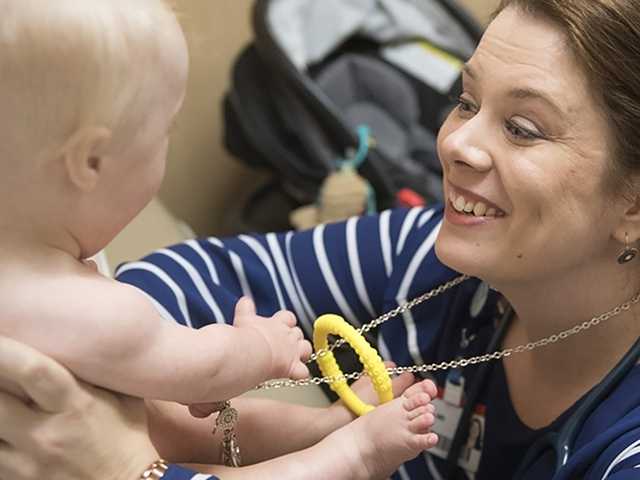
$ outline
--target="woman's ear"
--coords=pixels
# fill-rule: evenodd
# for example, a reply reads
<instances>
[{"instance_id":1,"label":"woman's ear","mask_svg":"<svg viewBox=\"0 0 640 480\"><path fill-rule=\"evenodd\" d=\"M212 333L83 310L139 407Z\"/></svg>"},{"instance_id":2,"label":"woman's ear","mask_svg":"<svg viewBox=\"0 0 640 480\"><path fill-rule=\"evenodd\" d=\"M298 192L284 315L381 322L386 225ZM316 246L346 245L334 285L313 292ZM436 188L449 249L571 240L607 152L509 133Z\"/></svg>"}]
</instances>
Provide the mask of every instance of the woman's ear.
<instances>
[{"instance_id":1,"label":"woman's ear","mask_svg":"<svg viewBox=\"0 0 640 480\"><path fill-rule=\"evenodd\" d=\"M627 243L634 243L640 240L640 194L634 194L628 200L620 223L613 233L613 237L619 242L624 245Z\"/></svg>"},{"instance_id":2,"label":"woman's ear","mask_svg":"<svg viewBox=\"0 0 640 480\"><path fill-rule=\"evenodd\" d=\"M62 149L61 154L68 178L72 185L84 192L92 191L96 186L103 168L104 156L105 147L111 139L112 135L111 131L104 127L83 127L75 132L67 141Z\"/></svg>"}]
</instances>

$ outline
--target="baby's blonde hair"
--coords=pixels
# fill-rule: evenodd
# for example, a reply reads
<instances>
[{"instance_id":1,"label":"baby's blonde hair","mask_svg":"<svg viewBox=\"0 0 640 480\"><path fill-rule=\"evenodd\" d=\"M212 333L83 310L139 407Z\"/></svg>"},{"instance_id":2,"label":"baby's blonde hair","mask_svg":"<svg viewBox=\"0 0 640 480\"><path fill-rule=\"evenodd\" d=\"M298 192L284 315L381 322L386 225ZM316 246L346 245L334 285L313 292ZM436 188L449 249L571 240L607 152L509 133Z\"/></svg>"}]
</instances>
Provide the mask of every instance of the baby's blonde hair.
<instances>
[{"instance_id":1,"label":"baby's blonde hair","mask_svg":"<svg viewBox=\"0 0 640 480\"><path fill-rule=\"evenodd\" d=\"M163 72L157 67L170 52L164 51L167 44L163 37L175 35L175 18L170 6L162 0L0 0L0 158L33 156L50 149L60 147L71 134L85 126L103 126L109 128L124 145L142 124L151 102L164 92L156 87L163 84Z\"/></svg>"}]
</instances>

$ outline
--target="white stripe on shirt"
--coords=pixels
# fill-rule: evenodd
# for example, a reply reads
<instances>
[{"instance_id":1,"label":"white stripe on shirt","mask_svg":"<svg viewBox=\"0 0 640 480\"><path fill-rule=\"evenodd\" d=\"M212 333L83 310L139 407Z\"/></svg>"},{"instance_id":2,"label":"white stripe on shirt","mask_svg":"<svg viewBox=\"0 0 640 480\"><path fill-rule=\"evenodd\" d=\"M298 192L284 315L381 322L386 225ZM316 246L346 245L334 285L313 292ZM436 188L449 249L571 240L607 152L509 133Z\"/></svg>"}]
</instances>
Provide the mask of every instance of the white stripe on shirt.
<instances>
[{"instance_id":1,"label":"white stripe on shirt","mask_svg":"<svg viewBox=\"0 0 640 480\"><path fill-rule=\"evenodd\" d=\"M214 316L217 323L224 323L224 317L217 303L214 299L206 285L204 280L200 274L192 264L173 250L165 249L156 250L156 253L164 255L170 258L180 265L185 271L197 289L200 295L211 311Z\"/></svg>"},{"instance_id":2,"label":"white stripe on shirt","mask_svg":"<svg viewBox=\"0 0 640 480\"><path fill-rule=\"evenodd\" d=\"M411 478L408 474L404 465L401 465L397 471L397 472L399 475L401 480L411 480Z\"/></svg>"},{"instance_id":3,"label":"white stripe on shirt","mask_svg":"<svg viewBox=\"0 0 640 480\"><path fill-rule=\"evenodd\" d=\"M423 209L419 207L413 207L407 214L404 220L402 225L398 242L396 248L396 255L400 255L404 247L405 242L408 235L415 222L415 220L418 215Z\"/></svg>"},{"instance_id":4,"label":"white stripe on shirt","mask_svg":"<svg viewBox=\"0 0 640 480\"><path fill-rule=\"evenodd\" d=\"M195 286L198 292L213 314L216 320L216 323L224 323L224 316L217 303L213 298L202 277L196 268L186 259L177 253L167 248L163 248L155 252L170 258L183 268Z\"/></svg>"},{"instance_id":5,"label":"white stripe on shirt","mask_svg":"<svg viewBox=\"0 0 640 480\"><path fill-rule=\"evenodd\" d=\"M228 251L231 262L233 268L240 283L241 288L243 295L253 299L253 294L251 289L246 275L241 257L232 251Z\"/></svg>"},{"instance_id":6,"label":"white stripe on shirt","mask_svg":"<svg viewBox=\"0 0 640 480\"><path fill-rule=\"evenodd\" d=\"M433 460L433 456L428 452L423 452L423 458L424 458L429 472L433 478L433 480L444 480L442 476L438 470Z\"/></svg>"},{"instance_id":7,"label":"white stripe on shirt","mask_svg":"<svg viewBox=\"0 0 640 480\"><path fill-rule=\"evenodd\" d=\"M236 254L226 248L222 241L215 237L209 237L205 240L216 247L229 251L228 252L232 267L240 284L243 295L253 299L252 292L246 276L241 258Z\"/></svg>"},{"instance_id":8,"label":"white stripe on shirt","mask_svg":"<svg viewBox=\"0 0 640 480\"><path fill-rule=\"evenodd\" d=\"M378 346L378 351L383 360L389 360L392 358L389 350L381 334L379 334L377 338Z\"/></svg>"},{"instance_id":9,"label":"white stripe on shirt","mask_svg":"<svg viewBox=\"0 0 640 480\"><path fill-rule=\"evenodd\" d=\"M431 219L435 212L435 209L430 209L422 214L418 222L418 228L422 227Z\"/></svg>"},{"instance_id":10,"label":"white stripe on shirt","mask_svg":"<svg viewBox=\"0 0 640 480\"><path fill-rule=\"evenodd\" d=\"M285 311L286 307L286 304L284 300L273 262L272 262L268 252L256 239L247 235L240 235L238 238L248 246L255 254L262 263L269 274L273 288L275 289L280 309Z\"/></svg>"},{"instance_id":11,"label":"white stripe on shirt","mask_svg":"<svg viewBox=\"0 0 640 480\"><path fill-rule=\"evenodd\" d=\"M408 293L413 282L417 271L424 259L432 249L442 224L441 221L432 231L413 256L410 263L407 268L397 293L396 301L400 305L406 302ZM407 332L407 344L409 352L416 364L420 365L424 364L424 360L421 355L417 339L417 329L411 311L405 311L403 315Z\"/></svg>"},{"instance_id":12,"label":"white stripe on shirt","mask_svg":"<svg viewBox=\"0 0 640 480\"><path fill-rule=\"evenodd\" d=\"M346 233L348 257L350 267L357 293L359 299L366 309L369 315L373 318L375 314L371 301L367 292L361 268L358 248L357 243L357 218L350 218L346 224Z\"/></svg>"},{"instance_id":13,"label":"white stripe on shirt","mask_svg":"<svg viewBox=\"0 0 640 480\"><path fill-rule=\"evenodd\" d=\"M289 273L285 259L279 244L276 233L266 234L266 238L278 272L282 280L284 287L291 302L295 313L301 325L305 330L307 335L311 336L313 327L312 322L314 319L308 318L299 298L291 277Z\"/></svg>"},{"instance_id":14,"label":"white stripe on shirt","mask_svg":"<svg viewBox=\"0 0 640 480\"><path fill-rule=\"evenodd\" d=\"M224 249L225 247L222 241L220 240L216 237L208 237L206 240L213 245L220 248Z\"/></svg>"},{"instance_id":15,"label":"white stripe on shirt","mask_svg":"<svg viewBox=\"0 0 640 480\"><path fill-rule=\"evenodd\" d=\"M390 218L391 212L389 210L382 212L379 216L379 229L380 241L387 279L391 276L392 266L391 241L390 236Z\"/></svg>"},{"instance_id":16,"label":"white stripe on shirt","mask_svg":"<svg viewBox=\"0 0 640 480\"><path fill-rule=\"evenodd\" d=\"M314 251L326 285L329 289L336 303L344 316L352 325L359 325L359 322L349 305L340 288L331 268L325 249L323 236L325 227L323 224L314 229L313 236Z\"/></svg>"},{"instance_id":17,"label":"white stripe on shirt","mask_svg":"<svg viewBox=\"0 0 640 480\"><path fill-rule=\"evenodd\" d=\"M291 248L291 240L293 236L293 232L289 232L286 236L285 241L287 256L287 262L289 266L296 289L309 318L314 323L317 316L315 312L311 306L301 285L297 273L297 271L293 262L293 258Z\"/></svg>"},{"instance_id":18,"label":"white stripe on shirt","mask_svg":"<svg viewBox=\"0 0 640 480\"><path fill-rule=\"evenodd\" d=\"M220 285L220 280L216 269L212 262L210 257L204 250L197 240L188 240L184 243L194 250L201 258L205 264L208 270L210 276L214 284Z\"/></svg>"},{"instance_id":19,"label":"white stripe on shirt","mask_svg":"<svg viewBox=\"0 0 640 480\"><path fill-rule=\"evenodd\" d=\"M640 453L640 440L636 440L621 452L614 459L609 465L601 479L604 480L608 477L610 473L618 464L631 457L639 453Z\"/></svg>"}]
</instances>

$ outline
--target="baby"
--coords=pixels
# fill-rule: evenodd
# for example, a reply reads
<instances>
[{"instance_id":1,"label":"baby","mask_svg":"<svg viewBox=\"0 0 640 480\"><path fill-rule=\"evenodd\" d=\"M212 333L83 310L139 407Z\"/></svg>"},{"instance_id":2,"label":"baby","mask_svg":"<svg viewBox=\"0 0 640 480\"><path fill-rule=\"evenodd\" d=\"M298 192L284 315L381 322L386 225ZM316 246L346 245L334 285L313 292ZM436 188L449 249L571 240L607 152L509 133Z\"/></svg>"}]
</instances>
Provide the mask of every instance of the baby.
<instances>
[{"instance_id":1,"label":"baby","mask_svg":"<svg viewBox=\"0 0 640 480\"><path fill-rule=\"evenodd\" d=\"M191 405L228 400L271 378L302 378L309 374L304 362L311 350L291 312L279 312L269 318L257 316L249 299L239 301L233 326L216 324L195 331L163 320L144 294L136 289L101 276L84 260L104 248L156 193L163 177L171 124L184 99L189 58L184 37L172 11L160 0L0 0L0 311L0 333L32 345L57 359L86 382L141 398L173 401ZM274 468L282 470L307 463L305 455L313 458L319 478L384 478L400 464L436 443L436 436L428 431L433 421L429 399L436 394L432 383L422 382L405 389L403 396L341 429L309 449L251 469L245 476L253 478Z\"/></svg>"}]
</instances>

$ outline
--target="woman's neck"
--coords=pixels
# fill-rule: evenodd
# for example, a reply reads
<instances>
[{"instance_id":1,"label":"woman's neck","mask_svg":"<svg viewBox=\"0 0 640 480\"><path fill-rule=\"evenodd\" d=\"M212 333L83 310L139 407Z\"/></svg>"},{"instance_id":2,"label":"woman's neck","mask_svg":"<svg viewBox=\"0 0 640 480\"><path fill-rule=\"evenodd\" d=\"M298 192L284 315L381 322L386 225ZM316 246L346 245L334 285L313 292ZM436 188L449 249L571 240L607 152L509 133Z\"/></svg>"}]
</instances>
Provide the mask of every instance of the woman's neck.
<instances>
[{"instance_id":1,"label":"woman's neck","mask_svg":"<svg viewBox=\"0 0 640 480\"><path fill-rule=\"evenodd\" d=\"M501 291L513 306L517 316L506 342L508 347L541 339L568 329L609 311L631 299L640 291L640 274L636 274L638 267L632 264L620 266L613 259L609 264L575 271L554 279L529 285L505 284ZM534 350L524 355L524 359L537 373L537 377L550 384L561 384L571 377L577 383L589 383L607 373L631 346L640 333L640 305L635 306L597 325L545 347Z\"/></svg>"}]
</instances>

